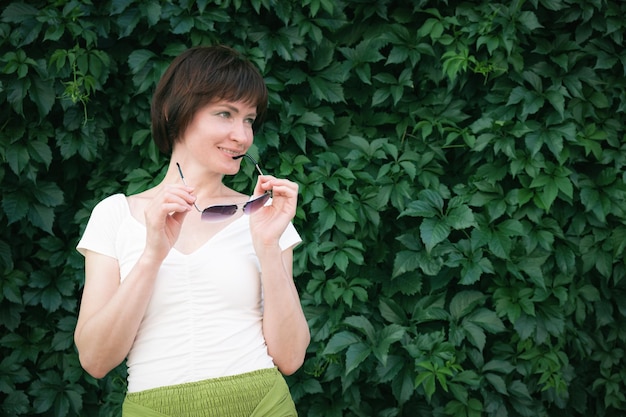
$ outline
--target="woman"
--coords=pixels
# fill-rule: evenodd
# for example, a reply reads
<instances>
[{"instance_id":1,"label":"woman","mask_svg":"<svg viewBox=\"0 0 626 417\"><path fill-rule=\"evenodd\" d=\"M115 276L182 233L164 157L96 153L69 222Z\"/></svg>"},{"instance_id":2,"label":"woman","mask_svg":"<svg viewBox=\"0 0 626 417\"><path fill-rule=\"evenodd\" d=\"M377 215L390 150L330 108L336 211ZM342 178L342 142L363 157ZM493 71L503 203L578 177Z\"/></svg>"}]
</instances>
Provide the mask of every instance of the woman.
<instances>
[{"instance_id":1,"label":"woman","mask_svg":"<svg viewBox=\"0 0 626 417\"><path fill-rule=\"evenodd\" d=\"M266 111L267 91L262 76L251 63L226 46L192 48L173 60L155 90L151 112L153 137L160 150L171 155L168 170L161 184L131 197L118 194L104 199L94 209L77 249L85 256L85 283L75 336L81 364L87 372L99 379L127 358L128 372L128 391L123 407L123 416L291 416L297 414L282 374L292 374L302 365L310 336L292 276L292 250L301 240L291 223L296 210L298 186L290 181L260 174L253 195L262 197L242 209L249 197L223 185L223 176L237 173L253 141L253 124Z\"/></svg>"}]
</instances>

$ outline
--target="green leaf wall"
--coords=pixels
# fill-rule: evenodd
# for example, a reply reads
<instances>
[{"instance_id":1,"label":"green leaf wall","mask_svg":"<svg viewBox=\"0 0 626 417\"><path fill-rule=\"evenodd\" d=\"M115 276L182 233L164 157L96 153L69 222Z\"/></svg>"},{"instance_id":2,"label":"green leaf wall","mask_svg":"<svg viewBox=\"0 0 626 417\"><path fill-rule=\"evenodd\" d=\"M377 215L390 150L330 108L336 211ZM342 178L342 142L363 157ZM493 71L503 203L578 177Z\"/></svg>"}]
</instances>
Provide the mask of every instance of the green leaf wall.
<instances>
[{"instance_id":1,"label":"green leaf wall","mask_svg":"<svg viewBox=\"0 0 626 417\"><path fill-rule=\"evenodd\" d=\"M150 140L149 107L154 85L172 58L192 45L226 43L240 50L260 67L270 90L269 116L257 132L254 151L267 171L300 183L300 204L295 221L306 242L296 251L295 275L313 337L304 367L288 380L301 416L462 416L621 416L626 414L626 269L624 264L626 241L626 44L626 3L619 0L410 1L146 0L4 2L0 16L0 346L0 414L10 416L119 416L126 372L122 365L104 380L94 380L80 369L72 339L83 278L83 258L73 250L95 203L112 192L135 193L158 182L166 163ZM247 168L228 181L239 190L252 188Z\"/></svg>"}]
</instances>

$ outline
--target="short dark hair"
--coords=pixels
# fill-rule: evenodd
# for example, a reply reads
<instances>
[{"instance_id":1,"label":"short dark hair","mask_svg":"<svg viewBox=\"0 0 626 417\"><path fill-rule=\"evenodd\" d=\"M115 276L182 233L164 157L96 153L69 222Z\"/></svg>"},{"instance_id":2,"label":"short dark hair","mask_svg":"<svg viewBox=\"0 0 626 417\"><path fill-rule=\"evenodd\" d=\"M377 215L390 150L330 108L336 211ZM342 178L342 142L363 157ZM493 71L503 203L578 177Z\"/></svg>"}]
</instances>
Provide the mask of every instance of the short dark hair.
<instances>
[{"instance_id":1,"label":"short dark hair","mask_svg":"<svg viewBox=\"0 0 626 417\"><path fill-rule=\"evenodd\" d=\"M197 111L204 106L219 100L236 101L245 101L257 106L257 122L261 121L267 109L268 93L264 80L258 69L240 53L226 45L194 47L184 52L173 60L161 78L154 93L151 106L151 118L153 139L159 150L167 154L171 153L175 142L179 140Z\"/></svg>"}]
</instances>

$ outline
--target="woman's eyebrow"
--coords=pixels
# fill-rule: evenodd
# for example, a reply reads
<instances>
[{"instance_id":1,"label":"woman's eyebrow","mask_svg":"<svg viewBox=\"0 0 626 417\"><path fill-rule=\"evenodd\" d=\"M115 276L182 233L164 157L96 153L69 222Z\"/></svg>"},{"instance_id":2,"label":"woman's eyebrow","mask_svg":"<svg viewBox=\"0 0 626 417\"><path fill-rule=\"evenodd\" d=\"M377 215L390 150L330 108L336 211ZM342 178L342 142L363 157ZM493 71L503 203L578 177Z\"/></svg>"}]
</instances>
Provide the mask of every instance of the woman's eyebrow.
<instances>
[{"instance_id":1,"label":"woman's eyebrow","mask_svg":"<svg viewBox=\"0 0 626 417\"><path fill-rule=\"evenodd\" d=\"M240 113L240 110L235 106L231 104L225 103L223 104L220 105L235 113L238 114ZM256 111L254 112L248 113L247 116L249 116L256 117L257 115Z\"/></svg>"}]
</instances>

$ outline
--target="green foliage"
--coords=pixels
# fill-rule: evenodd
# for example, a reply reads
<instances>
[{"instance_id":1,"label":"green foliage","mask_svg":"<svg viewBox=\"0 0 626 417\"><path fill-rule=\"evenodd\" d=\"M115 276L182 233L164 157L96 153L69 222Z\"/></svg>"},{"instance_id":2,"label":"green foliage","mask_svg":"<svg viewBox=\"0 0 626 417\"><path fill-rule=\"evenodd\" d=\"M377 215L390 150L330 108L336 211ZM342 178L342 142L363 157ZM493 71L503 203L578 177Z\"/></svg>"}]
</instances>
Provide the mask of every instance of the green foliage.
<instances>
[{"instance_id":1,"label":"green foliage","mask_svg":"<svg viewBox=\"0 0 626 417\"><path fill-rule=\"evenodd\" d=\"M624 127L626 104L626 3L616 0L445 1L421 0L406 2L231 0L195 1L11 1L0 14L0 185L3 197L0 206L0 414L16 416L119 416L126 374L123 365L103 380L95 380L80 370L72 339L83 276L83 261L74 248L95 202L114 192L134 193L158 182L165 162L150 140L149 107L153 87L172 58L189 46L222 42L240 49L262 69L270 91L269 116L256 135L255 146L267 171L299 183L300 205L295 221L306 242L296 252L295 275L313 337L303 369L288 379L301 416L618 416L626 413L625 329L626 301L626 138ZM244 172L231 180L238 188L252 187Z\"/></svg>"}]
</instances>

